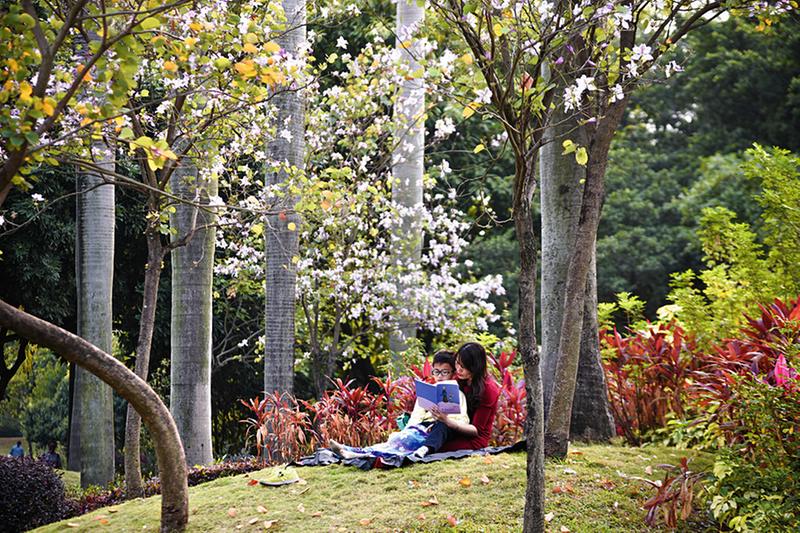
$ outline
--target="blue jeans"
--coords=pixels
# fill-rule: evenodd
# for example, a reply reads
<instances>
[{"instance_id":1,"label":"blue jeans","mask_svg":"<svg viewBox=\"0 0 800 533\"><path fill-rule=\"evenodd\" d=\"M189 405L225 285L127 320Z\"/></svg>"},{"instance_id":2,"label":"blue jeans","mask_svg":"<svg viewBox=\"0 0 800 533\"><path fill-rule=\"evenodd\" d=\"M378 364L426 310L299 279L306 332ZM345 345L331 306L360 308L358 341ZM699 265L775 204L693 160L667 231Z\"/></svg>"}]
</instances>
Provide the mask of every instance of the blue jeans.
<instances>
[{"instance_id":1,"label":"blue jeans","mask_svg":"<svg viewBox=\"0 0 800 533\"><path fill-rule=\"evenodd\" d=\"M426 438L422 445L428 447L429 453L438 451L451 437L453 432L447 425L437 420L430 428Z\"/></svg>"}]
</instances>

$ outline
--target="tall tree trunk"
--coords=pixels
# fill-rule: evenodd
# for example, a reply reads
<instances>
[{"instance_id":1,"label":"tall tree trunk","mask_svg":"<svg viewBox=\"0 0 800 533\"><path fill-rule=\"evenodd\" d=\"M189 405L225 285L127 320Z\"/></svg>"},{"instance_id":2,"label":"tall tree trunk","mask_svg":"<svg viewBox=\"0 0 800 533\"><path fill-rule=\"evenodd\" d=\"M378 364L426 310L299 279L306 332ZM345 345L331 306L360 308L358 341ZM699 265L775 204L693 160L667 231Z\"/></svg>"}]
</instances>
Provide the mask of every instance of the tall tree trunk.
<instances>
[{"instance_id":1,"label":"tall tree trunk","mask_svg":"<svg viewBox=\"0 0 800 533\"><path fill-rule=\"evenodd\" d=\"M400 266L419 262L423 237L419 210L422 206L423 186L425 130L424 125L425 101L424 93L425 89L423 77L413 76L421 67L418 60L423 52L417 38L425 18L424 4L413 0L398 0L396 14L396 46L401 55L401 63L412 75L407 76L400 87L394 109L396 131L392 167L392 196L395 203L407 210L395 232L399 246L396 252L396 261ZM395 357L408 349L408 340L416 336L416 325L401 318L396 330L390 332L390 349ZM400 283L397 291L402 291L404 287Z\"/></svg>"},{"instance_id":2,"label":"tall tree trunk","mask_svg":"<svg viewBox=\"0 0 800 533\"><path fill-rule=\"evenodd\" d=\"M0 300L0 325L10 329L34 343L52 350L63 358L96 376L111 387L137 410L154 439L162 491L161 532L184 530L188 520L188 483L186 462L177 429L169 412L159 397L147 384L114 358L83 339L56 326L17 309Z\"/></svg>"},{"instance_id":3,"label":"tall tree trunk","mask_svg":"<svg viewBox=\"0 0 800 533\"><path fill-rule=\"evenodd\" d=\"M545 426L545 453L549 456L562 457L566 455L571 424L571 416L578 369L586 289L586 280L590 269L604 193L604 180L610 146L615 131L621 119L626 100L613 103L590 134L588 146L589 158L581 205L580 217L577 228L565 284L564 309L571 310L573 314L564 313L561 327L556 368L553 383L553 390L548 419Z\"/></svg>"},{"instance_id":4,"label":"tall tree trunk","mask_svg":"<svg viewBox=\"0 0 800 533\"><path fill-rule=\"evenodd\" d=\"M184 238L188 233L193 233L186 245L176 248L172 254L171 363L170 408L182 439L188 464L207 464L213 461L211 427L212 286L215 243L214 212L179 202L170 218L175 240ZM192 161L186 156L169 179L173 193L182 199L208 205L210 196L217 194L217 181L205 182L200 178Z\"/></svg>"},{"instance_id":5,"label":"tall tree trunk","mask_svg":"<svg viewBox=\"0 0 800 533\"><path fill-rule=\"evenodd\" d=\"M523 362L527 400L526 438L527 450L527 479L524 518L524 532L544 532L544 493L545 489L543 431L544 419L540 356L537 346L535 326L537 258L537 241L534 232L531 205L535 187L534 176L536 165L534 160L527 164L518 157L514 189L513 216L520 253L519 290L519 317L518 350Z\"/></svg>"},{"instance_id":6,"label":"tall tree trunk","mask_svg":"<svg viewBox=\"0 0 800 533\"><path fill-rule=\"evenodd\" d=\"M298 252L298 235L299 217L294 210L296 198L289 193L275 200L283 211L278 215L269 215L265 239L266 263L264 389L265 393L282 392L293 393L294 365L296 270L294 259ZM268 171L265 182L269 186L285 183L292 168L301 173L305 167L305 104L302 96L296 91L287 91L275 95L275 101L278 108L277 129L289 131L288 139L284 136L279 136L268 144L268 154L276 167ZM289 30L278 37L277 42L288 54L299 55L306 42L306 0L282 0Z\"/></svg>"},{"instance_id":7,"label":"tall tree trunk","mask_svg":"<svg viewBox=\"0 0 800 533\"><path fill-rule=\"evenodd\" d=\"M104 352L110 353L112 348L112 299L114 252L115 197L113 185L105 184L103 176L89 172L82 172L78 174L77 197L76 267L78 311L77 334ZM84 488L93 485L105 486L113 481L115 456L113 398L112 390L96 376L78 366L75 378L75 395L73 421L77 424L72 433L78 444L71 452L78 451L80 458L81 484ZM92 149L96 165L114 172L115 160L113 150L101 141L93 144Z\"/></svg>"},{"instance_id":8,"label":"tall tree trunk","mask_svg":"<svg viewBox=\"0 0 800 533\"><path fill-rule=\"evenodd\" d=\"M589 143L585 128L579 126L577 119L558 113L553 116L552 123L545 132L545 143L540 152L540 186L542 237L541 310L542 373L544 390L545 418L549 410L553 387L562 320L577 317L568 310L565 318L564 297L568 266L577 229L581 206L582 184L586 176L586 168L577 164L572 154L562 155L562 140L570 138L582 147ZM597 330L595 247L592 242L591 265L587 276L579 361L578 383L573 408L573 422L570 437L587 440L605 440L613 436L613 423L608 402L604 376L600 358Z\"/></svg>"},{"instance_id":9,"label":"tall tree trunk","mask_svg":"<svg viewBox=\"0 0 800 533\"><path fill-rule=\"evenodd\" d=\"M140 327L135 359L135 372L143 381L147 381L155 319L160 278L163 268L164 250L156 220L149 222L146 231L148 251L148 259L145 269L142 309L140 319ZM126 497L133 498L144 496L144 489L141 471L140 445L141 431L141 417L129 403L127 411L125 435L124 458ZM151 198L149 204L151 212L157 207L155 198Z\"/></svg>"}]
</instances>

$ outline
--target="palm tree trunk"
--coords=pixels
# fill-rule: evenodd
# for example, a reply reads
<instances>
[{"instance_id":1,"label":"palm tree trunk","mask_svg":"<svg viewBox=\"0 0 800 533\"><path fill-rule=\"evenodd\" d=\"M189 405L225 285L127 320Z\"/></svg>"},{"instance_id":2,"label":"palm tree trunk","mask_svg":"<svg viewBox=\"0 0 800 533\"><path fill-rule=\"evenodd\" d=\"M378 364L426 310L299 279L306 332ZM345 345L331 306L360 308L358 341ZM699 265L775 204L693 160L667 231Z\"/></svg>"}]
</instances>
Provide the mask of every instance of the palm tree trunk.
<instances>
[{"instance_id":1,"label":"palm tree trunk","mask_svg":"<svg viewBox=\"0 0 800 533\"><path fill-rule=\"evenodd\" d=\"M424 94L425 88L422 76L416 77L412 74L421 68L418 59L423 52L416 40L425 18L424 4L413 0L398 0L396 18L397 47L400 51L402 64L412 75L408 75L400 87L394 109L396 130L392 169L392 196L395 203L409 210L395 229L395 233L398 237L397 264L407 265L419 262L423 237L419 209L422 205L423 193L424 154L425 133L424 126L425 100ZM407 340L416 337L416 325L401 318L396 329L390 333L390 349L398 364L397 356L408 348ZM402 291L404 287L400 283L397 291Z\"/></svg>"},{"instance_id":2,"label":"palm tree trunk","mask_svg":"<svg viewBox=\"0 0 800 533\"><path fill-rule=\"evenodd\" d=\"M281 214L269 216L265 238L266 263L264 389L265 393L293 391L294 371L296 269L293 259L298 254L298 235L299 217L294 211L296 197L288 194L278 199ZM305 167L305 102L297 91L284 91L274 97L278 109L277 128L289 130L290 136L279 136L268 144L268 152L274 166L267 174L265 182L267 186L285 183L289 176L289 166L301 173ZM298 55L306 41L306 0L282 0L289 30L276 40L288 54Z\"/></svg>"},{"instance_id":3,"label":"palm tree trunk","mask_svg":"<svg viewBox=\"0 0 800 533\"><path fill-rule=\"evenodd\" d=\"M172 253L171 364L170 408L182 439L188 464L207 464L213 461L211 426L212 287L215 244L214 213L185 203L179 203L170 218L171 227L175 230L173 239L183 239L187 234L192 233L186 245L176 248ZM217 195L217 181L204 182L198 175L196 168L187 156L169 179L173 193L182 199L208 205L210 195Z\"/></svg>"},{"instance_id":4,"label":"palm tree trunk","mask_svg":"<svg viewBox=\"0 0 800 533\"><path fill-rule=\"evenodd\" d=\"M79 336L109 354L112 348L112 297L114 254L115 195L113 185L105 184L102 176L88 172L81 172L78 176L76 247L76 271L78 302L77 332ZM75 378L75 394L73 420L76 424L71 435L77 442L77 446L71 449L71 463L75 465L76 459L72 454L77 450L80 458L81 484L84 488L93 485L105 486L113 481L115 456L113 398L112 390L96 376L78 366ZM113 172L115 163L113 150L100 140L92 146L97 165Z\"/></svg>"}]
</instances>

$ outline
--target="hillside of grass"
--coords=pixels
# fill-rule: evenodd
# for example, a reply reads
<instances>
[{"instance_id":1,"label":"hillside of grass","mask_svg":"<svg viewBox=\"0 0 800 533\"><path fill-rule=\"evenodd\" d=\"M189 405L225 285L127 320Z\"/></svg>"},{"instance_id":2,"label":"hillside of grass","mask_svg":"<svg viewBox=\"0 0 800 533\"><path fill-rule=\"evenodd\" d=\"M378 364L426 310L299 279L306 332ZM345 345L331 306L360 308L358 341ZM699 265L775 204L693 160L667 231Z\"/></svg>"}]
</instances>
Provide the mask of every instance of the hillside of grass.
<instances>
[{"instance_id":1,"label":"hillside of grass","mask_svg":"<svg viewBox=\"0 0 800 533\"><path fill-rule=\"evenodd\" d=\"M284 531L508 531L521 531L524 499L526 457L523 452L415 465L399 469L363 471L341 465L295 468L302 481L292 485L271 488L250 482L274 476L274 469L221 479L190 488L190 518L188 531L253 531L266 529ZM549 461L546 468L548 529L554 532L640 531L646 529L642 504L655 492L647 483L633 478L662 479L664 473L659 464L677 464L682 456L690 456L695 470L709 467L708 458L696 452L662 447L630 448L615 446L587 446L575 445L565 461ZM160 496L128 502L38 529L43 532L77 528L81 530L157 531L159 526Z\"/></svg>"}]
</instances>

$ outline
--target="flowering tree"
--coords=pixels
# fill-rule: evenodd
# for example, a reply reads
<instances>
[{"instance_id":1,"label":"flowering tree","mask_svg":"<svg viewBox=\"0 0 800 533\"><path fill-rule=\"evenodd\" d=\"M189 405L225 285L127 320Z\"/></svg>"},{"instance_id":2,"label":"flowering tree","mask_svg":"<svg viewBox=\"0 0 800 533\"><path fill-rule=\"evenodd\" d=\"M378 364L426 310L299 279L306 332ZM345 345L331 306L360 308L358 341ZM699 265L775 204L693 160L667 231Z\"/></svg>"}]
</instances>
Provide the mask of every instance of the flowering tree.
<instances>
[{"instance_id":1,"label":"flowering tree","mask_svg":"<svg viewBox=\"0 0 800 533\"><path fill-rule=\"evenodd\" d=\"M297 190L302 191L297 209L303 213L303 225L292 228L299 231L300 251L294 259L298 270L298 312L305 335L301 345L310 355L315 384L319 393L325 388L338 360L367 335L383 335L405 322L445 335L462 336L475 329L483 329L495 316L487 297L503 291L498 276L475 281L465 277L457 259L466 243L463 237L468 227L461 214L450 205L455 199L455 191L427 194L424 203L414 208L396 204L391 198L391 162L387 155L396 138L389 97L397 91L406 70L396 61L396 52L378 39L355 55L330 56L318 69L324 70L341 58L344 67L330 75L339 83L325 89L315 84L307 90L308 108L306 141L310 155L305 178L296 182ZM258 289L251 281L264 275L258 264L262 253L256 240L264 228L259 220L243 221L237 212L225 215L218 245L227 255L217 267L217 273L232 277L238 292ZM421 248L421 258L398 261L394 250L405 241L392 229L408 215L416 218L429 237ZM445 53L435 61L441 68L439 75L430 79L444 84L453 70L455 55ZM443 123L434 136L442 137L449 130ZM429 41L423 49L430 55L433 47ZM446 161L437 170L449 173ZM257 203L256 196L245 196Z\"/></svg>"}]
</instances>

